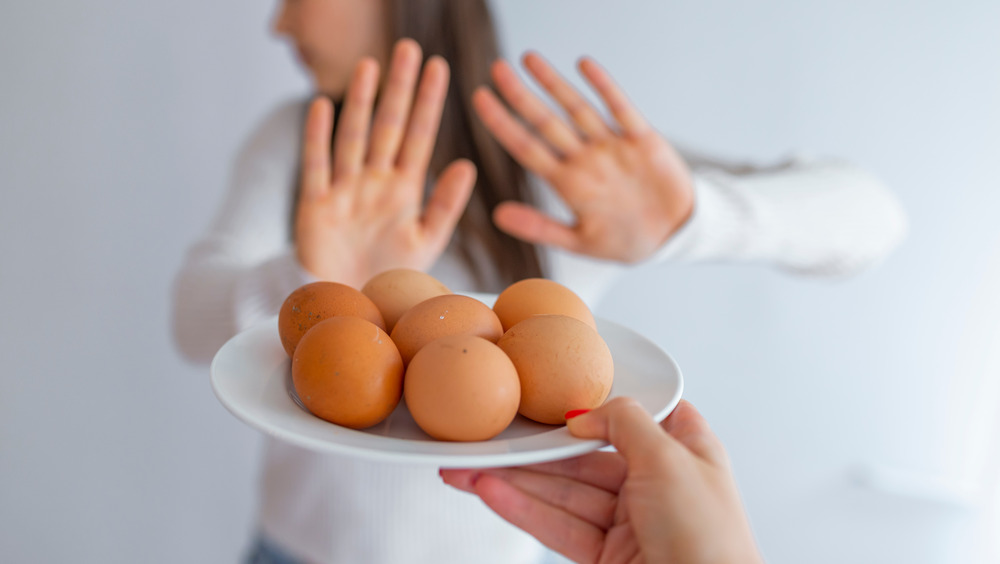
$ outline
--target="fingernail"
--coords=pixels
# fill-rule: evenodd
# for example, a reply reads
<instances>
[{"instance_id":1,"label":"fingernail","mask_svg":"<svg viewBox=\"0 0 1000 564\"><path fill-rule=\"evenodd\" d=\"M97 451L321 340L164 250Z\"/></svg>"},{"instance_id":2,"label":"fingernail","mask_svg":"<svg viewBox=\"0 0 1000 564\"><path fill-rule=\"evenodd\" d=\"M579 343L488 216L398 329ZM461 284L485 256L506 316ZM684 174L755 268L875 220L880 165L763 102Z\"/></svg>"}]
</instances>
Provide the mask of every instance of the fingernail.
<instances>
[{"instance_id":1,"label":"fingernail","mask_svg":"<svg viewBox=\"0 0 1000 564\"><path fill-rule=\"evenodd\" d=\"M564 417L567 420L571 419L578 416L582 415L592 410L589 409L579 409L573 410L567 412Z\"/></svg>"},{"instance_id":2,"label":"fingernail","mask_svg":"<svg viewBox=\"0 0 1000 564\"><path fill-rule=\"evenodd\" d=\"M470 485L474 488L477 483L482 475L482 474L478 472L473 474L470 478Z\"/></svg>"}]
</instances>

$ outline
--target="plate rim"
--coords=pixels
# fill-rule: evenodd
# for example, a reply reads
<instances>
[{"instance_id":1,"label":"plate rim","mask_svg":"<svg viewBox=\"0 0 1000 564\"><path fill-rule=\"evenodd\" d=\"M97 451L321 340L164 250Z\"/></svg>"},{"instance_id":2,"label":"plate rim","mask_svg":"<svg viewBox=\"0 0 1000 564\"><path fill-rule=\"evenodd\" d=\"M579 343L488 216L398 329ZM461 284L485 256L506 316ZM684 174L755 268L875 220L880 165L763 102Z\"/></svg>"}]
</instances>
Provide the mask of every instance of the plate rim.
<instances>
[{"instance_id":1,"label":"plate rim","mask_svg":"<svg viewBox=\"0 0 1000 564\"><path fill-rule=\"evenodd\" d=\"M565 459L578 456L601 449L614 449L607 441L596 439L579 439L570 435L566 426L554 426L551 432L566 435L567 444L542 449L497 453L448 454L427 452L393 451L330 441L293 432L259 419L248 412L220 389L219 364L225 350L233 346L239 338L247 339L250 333L262 332L267 325L277 332L277 315L256 323L229 339L217 352L210 365L210 377L213 393L223 406L236 418L253 429L268 436L312 451L353 457L373 461L420 465L434 465L446 468L476 468L517 466ZM670 364L677 378L677 386L669 400L664 406L651 416L659 423L674 410L683 396L684 386L683 374L675 359L661 347L650 339L620 323L595 316L598 325L606 325L642 340L659 350ZM409 439L382 437L409 444L416 442ZM333 423L325 422L346 431L363 432L339 426ZM294 404L294 400L289 396L288 400ZM519 437L510 441L528 437ZM480 444L486 441L469 444Z\"/></svg>"}]
</instances>

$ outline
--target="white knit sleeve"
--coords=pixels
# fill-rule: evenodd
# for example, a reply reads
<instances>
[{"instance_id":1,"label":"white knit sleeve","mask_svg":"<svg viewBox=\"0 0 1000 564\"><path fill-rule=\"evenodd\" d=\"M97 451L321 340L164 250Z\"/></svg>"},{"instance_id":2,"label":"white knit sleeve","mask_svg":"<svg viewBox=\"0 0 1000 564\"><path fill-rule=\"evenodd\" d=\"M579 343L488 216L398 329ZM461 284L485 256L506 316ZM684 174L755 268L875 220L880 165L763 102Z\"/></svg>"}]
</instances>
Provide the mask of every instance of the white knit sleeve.
<instances>
[{"instance_id":1,"label":"white knit sleeve","mask_svg":"<svg viewBox=\"0 0 1000 564\"><path fill-rule=\"evenodd\" d=\"M798 273L823 276L836 276L852 274L880 261L902 241L907 231L906 216L899 203L879 180L854 166L838 161L809 161L799 159L778 167L754 171L733 171L702 169L694 173L695 207L690 219L650 261L719 261L764 263Z\"/></svg>"},{"instance_id":2,"label":"white knit sleeve","mask_svg":"<svg viewBox=\"0 0 1000 564\"><path fill-rule=\"evenodd\" d=\"M177 347L186 359L207 363L227 340L256 321L275 314L288 294L301 285L314 280L298 263L290 238L290 214L298 151L298 138L301 127L302 104L297 102L283 105L269 115L255 131L241 150L235 164L230 185L221 207L207 232L189 250L174 283L173 310L173 333Z\"/></svg>"}]
</instances>

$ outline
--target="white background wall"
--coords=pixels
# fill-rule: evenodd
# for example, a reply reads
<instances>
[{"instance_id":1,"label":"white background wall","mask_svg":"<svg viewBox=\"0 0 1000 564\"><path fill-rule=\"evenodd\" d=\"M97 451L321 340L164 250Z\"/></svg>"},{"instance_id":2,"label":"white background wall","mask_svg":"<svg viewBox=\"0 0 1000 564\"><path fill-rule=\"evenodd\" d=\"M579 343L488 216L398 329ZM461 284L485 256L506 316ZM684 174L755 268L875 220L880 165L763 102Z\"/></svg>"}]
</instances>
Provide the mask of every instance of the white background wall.
<instances>
[{"instance_id":1,"label":"white background wall","mask_svg":"<svg viewBox=\"0 0 1000 564\"><path fill-rule=\"evenodd\" d=\"M633 273L616 287L598 313L638 328L676 356L687 376L687 393L727 442L761 546L772 563L898 562L921 563L1000 561L985 519L1000 471L994 452L1000 366L1000 176L995 169L1000 147L1000 4L989 0L900 2L880 0L639 2L508 0L498 4L509 53L536 47L566 71L579 53L593 54L611 70L649 117L669 138L729 156L769 160L794 151L845 156L877 173L896 191L911 216L911 237L885 265L847 281L808 280L757 267L712 265L664 267ZM234 151L255 120L278 101L307 90L285 49L265 33L273 1L149 2L4 2L0 11L0 562L234 562L251 532L258 436L227 414L210 392L206 368L185 365L173 352L168 329L170 284L186 246L201 232L219 200Z\"/></svg>"}]
</instances>

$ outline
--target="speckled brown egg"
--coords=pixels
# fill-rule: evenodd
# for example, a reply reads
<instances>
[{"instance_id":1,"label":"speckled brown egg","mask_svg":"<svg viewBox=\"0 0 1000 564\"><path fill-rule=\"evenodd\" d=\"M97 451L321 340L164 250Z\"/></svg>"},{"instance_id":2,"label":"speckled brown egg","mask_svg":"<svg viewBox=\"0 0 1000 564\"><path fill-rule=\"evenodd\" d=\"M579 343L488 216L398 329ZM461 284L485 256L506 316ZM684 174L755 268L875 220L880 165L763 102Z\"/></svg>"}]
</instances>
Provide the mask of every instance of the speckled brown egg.
<instances>
[{"instance_id":1,"label":"speckled brown egg","mask_svg":"<svg viewBox=\"0 0 1000 564\"><path fill-rule=\"evenodd\" d=\"M404 268L391 270L380 273L368 281L361 290L379 309L386 323L387 331L391 332L399 318L413 306L427 299L437 296L451 294L451 292L445 285L429 274L416 270Z\"/></svg>"},{"instance_id":2,"label":"speckled brown egg","mask_svg":"<svg viewBox=\"0 0 1000 564\"><path fill-rule=\"evenodd\" d=\"M408 409L419 427L435 439L451 441L483 441L494 437L506 429L517 414L520 398L520 384L514 365L504 352L494 344L482 338L469 335L454 335L438 339L421 348L407 367L404 382L404 395Z\"/></svg>"},{"instance_id":3,"label":"speckled brown egg","mask_svg":"<svg viewBox=\"0 0 1000 564\"><path fill-rule=\"evenodd\" d=\"M506 331L518 323L534 315L549 314L566 315L581 320L596 330L596 323L592 314L585 302L570 289L552 280L537 278L531 278L519 281L509 286L499 294L493 308Z\"/></svg>"},{"instance_id":4,"label":"speckled brown egg","mask_svg":"<svg viewBox=\"0 0 1000 564\"><path fill-rule=\"evenodd\" d=\"M373 323L356 317L335 317L319 322L304 335L294 353L292 360L292 377L295 390L305 407L316 416L336 424L356 429L363 429L379 423L392 413L401 398L404 372L402 361L395 346L387 334Z\"/></svg>"},{"instance_id":5,"label":"speckled brown egg","mask_svg":"<svg viewBox=\"0 0 1000 564\"><path fill-rule=\"evenodd\" d=\"M414 356L424 345L444 336L465 334L478 336L495 343L503 333L500 321L491 309L481 302L473 298L456 294L432 297L412 307L399 319L391 333L392 338L399 350L405 364L409 363Z\"/></svg>"},{"instance_id":6,"label":"speckled brown egg","mask_svg":"<svg viewBox=\"0 0 1000 564\"><path fill-rule=\"evenodd\" d=\"M521 383L521 398L519 413L530 419L547 424L561 424L565 422L565 413L572 410L597 408L604 402L610 391L614 375L614 365L610 349L595 329L579 320L565 315L536 315L518 323L503 335L497 344L508 356L516 367Z\"/></svg>"},{"instance_id":7,"label":"speckled brown egg","mask_svg":"<svg viewBox=\"0 0 1000 564\"><path fill-rule=\"evenodd\" d=\"M279 336L287 354L292 357L297 345L307 331L321 321L337 316L349 316L364 319L385 330L385 323L377 306L366 296L356 289L340 283L321 281L304 285L292 292L285 300L279 312L278 321Z\"/></svg>"}]
</instances>

